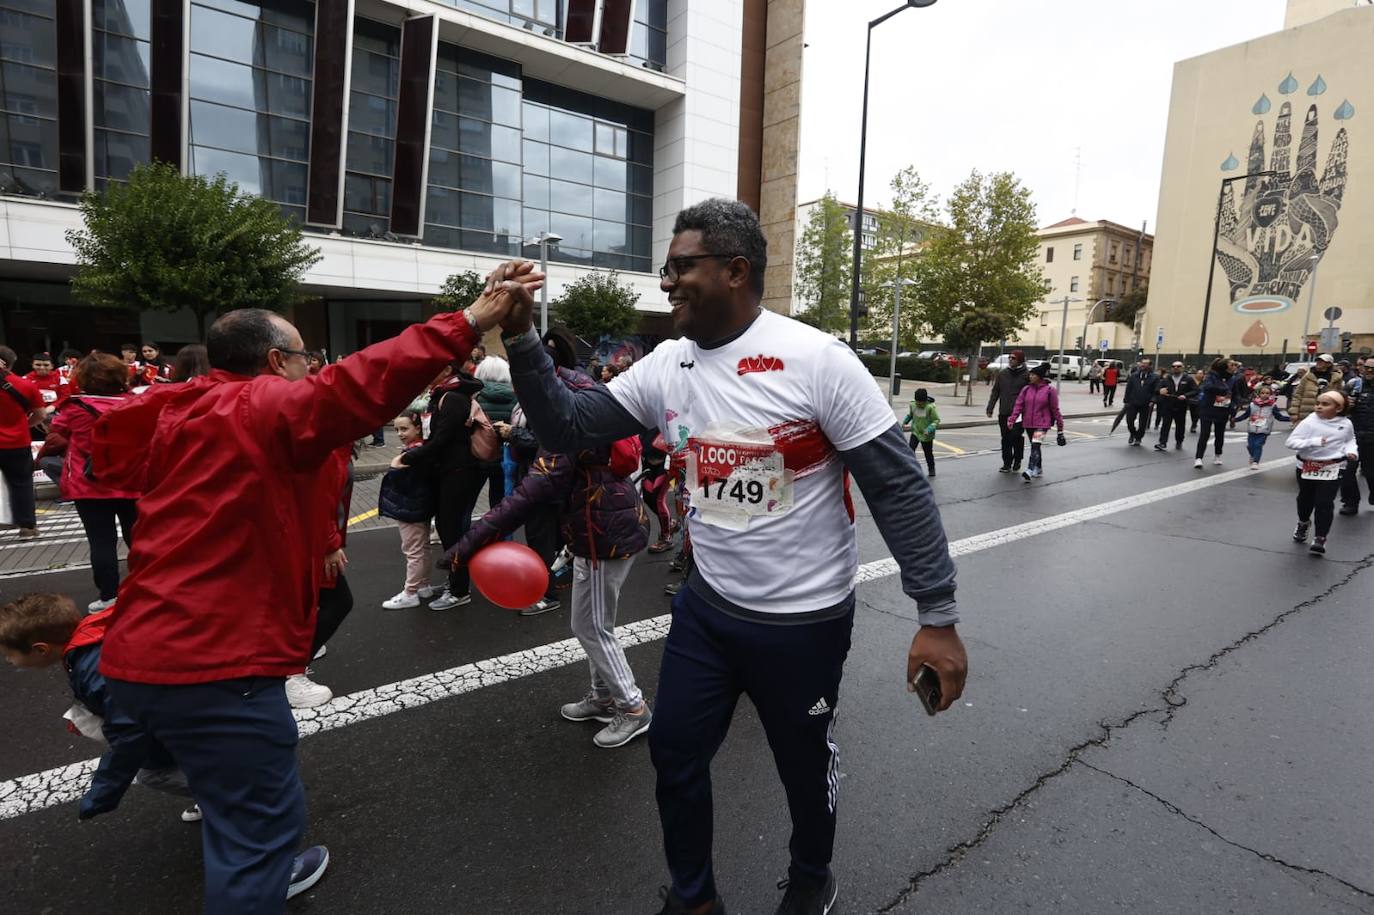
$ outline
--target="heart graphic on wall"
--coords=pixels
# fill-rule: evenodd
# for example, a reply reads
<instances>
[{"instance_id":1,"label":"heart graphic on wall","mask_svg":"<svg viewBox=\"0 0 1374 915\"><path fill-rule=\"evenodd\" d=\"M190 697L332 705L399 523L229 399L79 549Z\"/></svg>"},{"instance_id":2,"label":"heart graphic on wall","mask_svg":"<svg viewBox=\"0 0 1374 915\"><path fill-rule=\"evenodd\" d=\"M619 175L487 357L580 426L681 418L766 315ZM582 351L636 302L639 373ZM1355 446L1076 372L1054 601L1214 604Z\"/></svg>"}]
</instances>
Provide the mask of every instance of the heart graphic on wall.
<instances>
[{"instance_id":1,"label":"heart graphic on wall","mask_svg":"<svg viewBox=\"0 0 1374 915\"><path fill-rule=\"evenodd\" d=\"M1263 321L1257 319L1242 335L1241 342L1243 346L1263 349L1269 344L1269 332Z\"/></svg>"}]
</instances>

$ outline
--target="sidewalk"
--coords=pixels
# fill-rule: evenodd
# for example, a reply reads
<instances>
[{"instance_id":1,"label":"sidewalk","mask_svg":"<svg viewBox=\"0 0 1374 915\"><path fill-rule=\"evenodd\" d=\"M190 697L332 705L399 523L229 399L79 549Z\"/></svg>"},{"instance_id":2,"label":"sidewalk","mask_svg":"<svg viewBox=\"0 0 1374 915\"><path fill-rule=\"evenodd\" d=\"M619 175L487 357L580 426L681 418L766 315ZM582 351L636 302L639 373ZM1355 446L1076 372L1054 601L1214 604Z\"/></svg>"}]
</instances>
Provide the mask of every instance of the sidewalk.
<instances>
[{"instance_id":1,"label":"sidewalk","mask_svg":"<svg viewBox=\"0 0 1374 915\"><path fill-rule=\"evenodd\" d=\"M960 384L957 397L954 392L954 385L903 380L901 398L891 398L895 416L900 420L905 414L916 389L924 387L933 398L941 418L940 427L944 429L965 428L996 424L996 408L992 419L988 418L985 411L992 391L991 385L980 382L974 385L972 406L965 406L965 386ZM1121 408L1122 387L1118 389L1116 401L1111 408L1103 408L1100 394L1090 394L1088 381L1066 381L1062 385L1060 396L1061 411L1066 419L1099 416L1114 416ZM888 377L875 377L875 381L884 393L891 389Z\"/></svg>"}]
</instances>

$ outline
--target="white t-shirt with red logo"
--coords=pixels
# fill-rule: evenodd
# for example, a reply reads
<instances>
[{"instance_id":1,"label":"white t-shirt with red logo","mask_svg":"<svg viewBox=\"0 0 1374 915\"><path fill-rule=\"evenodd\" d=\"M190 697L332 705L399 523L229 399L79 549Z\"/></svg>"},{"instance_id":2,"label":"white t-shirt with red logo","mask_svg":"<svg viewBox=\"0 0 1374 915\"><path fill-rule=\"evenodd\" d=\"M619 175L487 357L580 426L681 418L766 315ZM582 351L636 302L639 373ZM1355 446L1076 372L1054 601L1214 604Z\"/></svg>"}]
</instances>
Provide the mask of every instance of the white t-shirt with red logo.
<instances>
[{"instance_id":1,"label":"white t-shirt with red logo","mask_svg":"<svg viewBox=\"0 0 1374 915\"><path fill-rule=\"evenodd\" d=\"M690 530L698 572L718 594L741 607L764 613L805 613L831 607L845 599L854 587L858 556L846 478L837 451L850 450L871 441L895 426L895 416L869 372L841 340L791 319L765 310L741 336L717 348L704 349L688 339L665 342L608 385L618 402L647 428L658 428L674 450L689 449Z\"/></svg>"}]
</instances>

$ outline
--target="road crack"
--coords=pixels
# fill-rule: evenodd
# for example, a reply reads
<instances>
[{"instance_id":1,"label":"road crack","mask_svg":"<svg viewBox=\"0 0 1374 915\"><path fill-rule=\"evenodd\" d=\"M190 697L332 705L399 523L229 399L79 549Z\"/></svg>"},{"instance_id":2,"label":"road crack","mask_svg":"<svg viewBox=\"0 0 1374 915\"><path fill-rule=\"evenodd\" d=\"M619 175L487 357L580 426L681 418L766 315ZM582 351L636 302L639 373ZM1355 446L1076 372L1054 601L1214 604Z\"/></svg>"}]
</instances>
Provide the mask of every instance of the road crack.
<instances>
[{"instance_id":1,"label":"road crack","mask_svg":"<svg viewBox=\"0 0 1374 915\"><path fill-rule=\"evenodd\" d=\"M920 889L924 882L959 863L973 850L984 844L1001 822L1047 784L1066 772L1076 763L1092 767L1080 758L1086 751L1104 746L1117 732L1126 729L1143 717L1160 716L1161 727L1166 727L1178 710L1187 704L1187 698L1179 693L1184 680L1192 674L1213 669L1226 656L1269 632L1291 617L1328 599L1354 580L1360 573L1374 566L1374 552L1358 562L1346 575L1320 593L1280 613L1263 626L1246 633L1211 655L1203 662L1186 666L1159 692L1164 705L1140 709L1122 718L1101 720L1096 724L1102 733L1070 747L1060 765L1039 775L1030 785L1004 804L993 809L972 837L947 847L939 860L932 866L913 875L892 900L877 909L879 913L890 912L903 904ZM1367 891L1334 877L1344 885L1364 894L1374 896Z\"/></svg>"},{"instance_id":2,"label":"road crack","mask_svg":"<svg viewBox=\"0 0 1374 915\"><path fill-rule=\"evenodd\" d=\"M1078 764L1131 787L1162 805L1172 813L1201 828L1229 846L1248 853L1262 860L1299 873L1325 877L1367 898L1374 899L1374 892L1324 870L1290 862L1268 852L1264 852L1231 839L1221 833L1199 818L1188 813L1172 802L1158 794L1125 777L1080 759Z\"/></svg>"}]
</instances>

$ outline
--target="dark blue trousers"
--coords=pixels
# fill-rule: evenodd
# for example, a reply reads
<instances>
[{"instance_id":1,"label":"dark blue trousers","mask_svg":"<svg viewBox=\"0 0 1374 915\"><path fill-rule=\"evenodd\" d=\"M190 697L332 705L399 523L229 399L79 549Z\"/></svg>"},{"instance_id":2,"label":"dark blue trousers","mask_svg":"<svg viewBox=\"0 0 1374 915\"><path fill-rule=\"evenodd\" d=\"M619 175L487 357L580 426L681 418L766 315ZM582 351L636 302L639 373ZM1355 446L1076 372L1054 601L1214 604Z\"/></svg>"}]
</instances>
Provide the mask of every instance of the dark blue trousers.
<instances>
[{"instance_id":1,"label":"dark blue trousers","mask_svg":"<svg viewBox=\"0 0 1374 915\"><path fill-rule=\"evenodd\" d=\"M205 912L211 915L262 915L283 912L293 859L305 828L305 798L297 767L298 730L286 697L282 678L243 678L202 684L165 686L106 680L110 695L144 730L165 747L186 776L191 792L202 811L205 884Z\"/></svg>"},{"instance_id":2,"label":"dark blue trousers","mask_svg":"<svg viewBox=\"0 0 1374 915\"><path fill-rule=\"evenodd\" d=\"M838 788L838 752L833 733L839 686L850 642L854 608L837 620L799 625L777 625L744 621L719 612L685 586L673 601L673 617L664 652L649 739L651 755L657 774L656 794L664 835L665 851L676 895L690 908L716 898L712 859L713 814L710 765L728 730L739 695L747 694L757 709L786 793L792 821L790 876L795 880L825 881L832 856Z\"/></svg>"}]
</instances>

